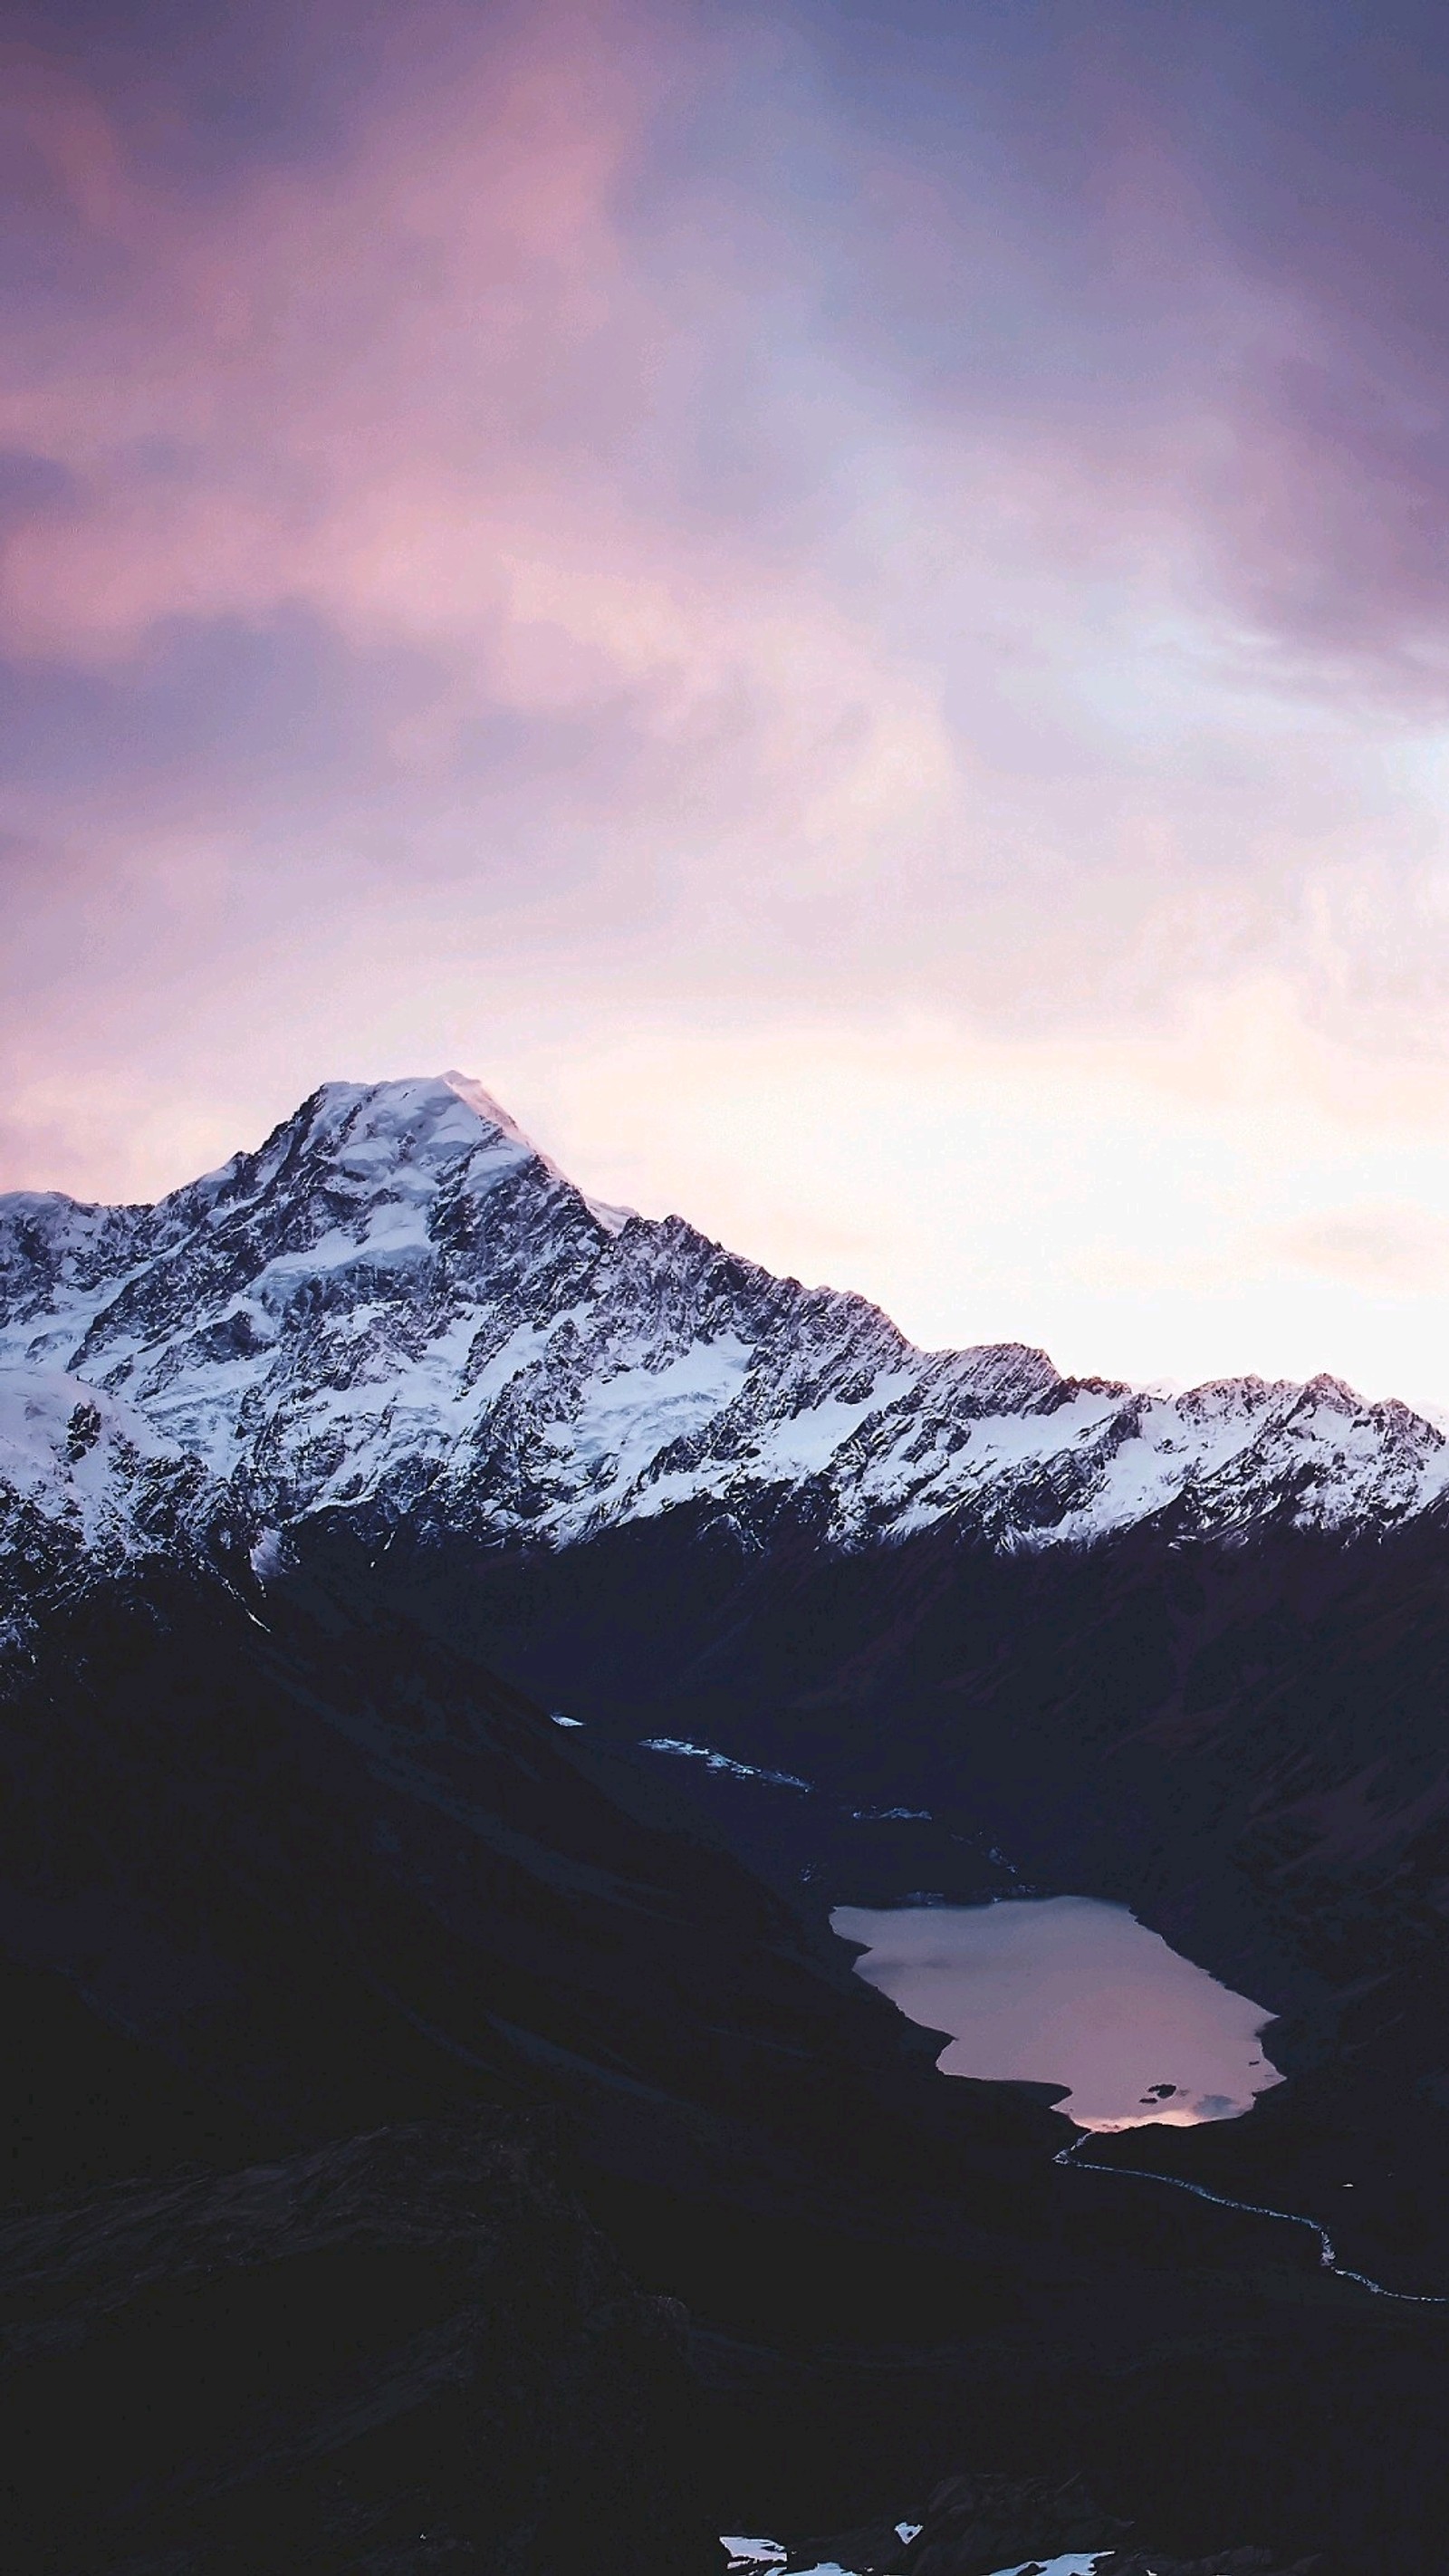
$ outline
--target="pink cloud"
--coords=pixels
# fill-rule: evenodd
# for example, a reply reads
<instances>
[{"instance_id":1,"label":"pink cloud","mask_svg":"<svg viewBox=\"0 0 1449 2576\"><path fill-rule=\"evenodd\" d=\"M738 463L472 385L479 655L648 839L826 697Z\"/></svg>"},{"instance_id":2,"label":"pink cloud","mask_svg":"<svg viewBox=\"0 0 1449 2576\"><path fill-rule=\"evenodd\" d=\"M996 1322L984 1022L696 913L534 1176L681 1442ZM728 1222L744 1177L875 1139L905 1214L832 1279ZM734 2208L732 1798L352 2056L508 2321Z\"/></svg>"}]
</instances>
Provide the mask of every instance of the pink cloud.
<instances>
[{"instance_id":1,"label":"pink cloud","mask_svg":"<svg viewBox=\"0 0 1449 2576\"><path fill-rule=\"evenodd\" d=\"M482 994L516 985L596 1025L660 1010L891 1009L905 997L1003 1028L1159 1019L1197 989L1265 970L1296 979L1310 1014L1435 1016L1446 968L1422 793L1381 759L1397 614L1417 567L1373 537L1392 472L1367 477L1284 387L1330 343L1304 292L1268 289L1235 252L1211 188L1115 67L1084 107L1082 210L1045 223L1047 150L1024 146L1016 194L984 152L947 172L840 116L784 33L590 6L488 21L431 4L358 64L323 147L242 160L209 190L163 146L177 111L163 83L123 98L45 65L16 93L68 289L20 312L0 393L0 439L68 476L65 503L22 511L6 550L0 628L18 711L9 884L45 964L11 1006L110 1062L225 1026L230 1047L292 1050L303 1089L335 1024L314 988L335 984L343 1024L371 1033L399 984L465 960ZM1361 645L1380 675L1366 715L1339 667ZM1344 537L1312 597L1314 512ZM1432 566L1413 613L1433 621Z\"/></svg>"},{"instance_id":2,"label":"pink cloud","mask_svg":"<svg viewBox=\"0 0 1449 2576\"><path fill-rule=\"evenodd\" d=\"M458 65L439 92L366 103L343 154L316 169L256 173L239 197L205 209L176 204L93 103L49 76L34 84L27 124L69 213L124 254L124 281L100 330L56 335L46 314L12 350L0 436L58 459L90 481L93 505L83 517L30 529L12 547L4 594L8 638L23 650L121 650L158 615L256 609L280 596L310 595L375 615L435 569L437 523L466 524L504 515L538 493L547 451L584 445L640 335L625 313L609 200L650 103L647 71L597 11L534 16L527 37Z\"/></svg>"}]
</instances>

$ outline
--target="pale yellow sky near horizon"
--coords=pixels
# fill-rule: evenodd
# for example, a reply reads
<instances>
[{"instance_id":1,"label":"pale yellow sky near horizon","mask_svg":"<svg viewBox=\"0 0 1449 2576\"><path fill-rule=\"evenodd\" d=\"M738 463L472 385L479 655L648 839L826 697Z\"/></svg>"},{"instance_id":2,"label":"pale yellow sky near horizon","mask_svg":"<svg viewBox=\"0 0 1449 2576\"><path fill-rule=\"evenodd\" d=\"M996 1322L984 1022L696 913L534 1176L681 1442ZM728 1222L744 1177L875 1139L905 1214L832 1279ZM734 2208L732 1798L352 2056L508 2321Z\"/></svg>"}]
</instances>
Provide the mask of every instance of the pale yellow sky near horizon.
<instances>
[{"instance_id":1,"label":"pale yellow sky near horizon","mask_svg":"<svg viewBox=\"0 0 1449 2576\"><path fill-rule=\"evenodd\" d=\"M1184 1385L1229 1373L1304 1378L1326 1368L1363 1392L1449 1411L1449 1066L1354 1052L1304 1029L1286 988L1264 980L1199 1004L1159 1032L1041 1038L975 1035L930 1014L712 1026L674 1018L537 1032L522 1009L473 1022L464 993L413 997L364 1049L277 1038L264 1072L178 1112L173 1089L107 1084L86 1095L39 1079L27 1104L30 1147L11 1184L66 1187L80 1196L153 1196L255 1142L319 1080L438 1071L452 1061L481 1080L582 1188L657 1216L671 1211L774 1270L868 1295L926 1347L1011 1339L1042 1345L1064 1371Z\"/></svg>"},{"instance_id":2,"label":"pale yellow sky near horizon","mask_svg":"<svg viewBox=\"0 0 1449 2576\"><path fill-rule=\"evenodd\" d=\"M1274 82L1241 132L1213 43L1197 74L1093 16L1094 44L1014 52L1034 12L936 12L921 78L895 59L899 12L849 11L859 77L812 14L598 4L361 13L351 33L301 0L263 46L279 128L216 122L236 12L143 59L61 30L15 85L22 200L0 250L10 283L0 470L0 1185L151 1196L256 1141L322 1079L468 1068L590 1192L685 1217L770 1267L864 1291L922 1343L1039 1342L1064 1369L1150 1382L1333 1371L1369 1394L1449 1407L1449 512L1436 299L1445 287L1435 208L1388 238L1406 94L1340 151L1333 119L1301 136Z\"/></svg>"}]
</instances>

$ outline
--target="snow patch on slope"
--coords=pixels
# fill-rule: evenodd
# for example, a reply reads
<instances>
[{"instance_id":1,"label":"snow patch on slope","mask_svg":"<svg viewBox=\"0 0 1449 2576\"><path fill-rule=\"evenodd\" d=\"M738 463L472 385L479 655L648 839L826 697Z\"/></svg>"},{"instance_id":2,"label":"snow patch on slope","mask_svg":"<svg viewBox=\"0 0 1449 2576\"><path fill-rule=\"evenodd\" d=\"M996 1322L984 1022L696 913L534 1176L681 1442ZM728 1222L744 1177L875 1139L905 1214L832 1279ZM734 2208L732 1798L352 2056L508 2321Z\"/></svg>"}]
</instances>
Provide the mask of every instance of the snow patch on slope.
<instances>
[{"instance_id":1,"label":"snow patch on slope","mask_svg":"<svg viewBox=\"0 0 1449 2576\"><path fill-rule=\"evenodd\" d=\"M1428 1508L1449 1486L1445 1433L1400 1404L1368 1405L1327 1376L1300 1387L1245 1378L1172 1394L1061 1376L1044 1353L1018 1344L934 1354L916 1349L865 1299L775 1278L670 1218L658 1223L586 1199L480 1086L456 1074L377 1085L326 1084L262 1145L151 1208L92 1208L30 1192L0 1201L0 1369L78 1381L221 1481L258 1528L336 1506L394 1517L425 1507L453 1527L565 1545L607 1525L700 1504L746 1523L796 1497L819 1538L845 1547L950 1520L1006 1547L1080 1543L1166 1512L1186 1530L1244 1532L1270 1516L1329 1531L1387 1527Z\"/></svg>"}]
</instances>

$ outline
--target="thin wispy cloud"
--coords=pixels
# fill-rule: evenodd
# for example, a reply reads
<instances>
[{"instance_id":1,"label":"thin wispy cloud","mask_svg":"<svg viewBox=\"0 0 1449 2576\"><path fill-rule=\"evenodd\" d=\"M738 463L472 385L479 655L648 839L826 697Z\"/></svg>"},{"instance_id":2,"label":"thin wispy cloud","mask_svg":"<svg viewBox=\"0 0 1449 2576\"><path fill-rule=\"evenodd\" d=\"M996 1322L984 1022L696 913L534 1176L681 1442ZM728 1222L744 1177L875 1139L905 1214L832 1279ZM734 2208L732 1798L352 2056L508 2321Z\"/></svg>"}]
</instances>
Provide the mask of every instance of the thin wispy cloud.
<instances>
[{"instance_id":1,"label":"thin wispy cloud","mask_svg":"<svg viewBox=\"0 0 1449 2576\"><path fill-rule=\"evenodd\" d=\"M652 1065L614 1104L676 1195L656 1068L672 1060L703 1121L728 1124L714 1036L731 1029L784 1066L805 1038L867 1095L881 1043L924 1065L912 1029L944 1030L966 1121L985 1049L1010 1048L1049 1164L1094 1047L1127 1048L1139 1102L1173 1100L1186 1167L1209 1096L1163 1074L1177 1028L1222 1066L1258 993L1297 1026L1290 1091L1321 1048L1439 1076L1449 972L1442 817L1449 658L1448 464L1440 40L1427 17L1145 9L655 10L625 0L484 12L427 0L416 11L50 8L15 21L0 403L0 880L12 930L3 971L6 1177L97 1190L150 1189L262 1127L323 1072L460 1058L564 1122L575 1060ZM1217 1183L1163 1233L1189 1303L1223 1225ZM1323 1176L1323 1207L1398 1202L1388 1166ZM1290 1191L1295 1110L1287 1094L1260 1109ZM950 1329L965 1338L1008 1300L961 1291ZM840 1205L819 1213L821 1261L861 1225ZM723 1179L704 1217L725 1228L754 1186ZM1364 1346L1348 1305L1303 1325ZM1022 1257L1051 1191L1024 1179ZM890 1285L867 1228L859 1284ZM1267 1241L1247 1179L1238 1232ZM1141 1366L1176 1365L1166 1326Z\"/></svg>"}]
</instances>

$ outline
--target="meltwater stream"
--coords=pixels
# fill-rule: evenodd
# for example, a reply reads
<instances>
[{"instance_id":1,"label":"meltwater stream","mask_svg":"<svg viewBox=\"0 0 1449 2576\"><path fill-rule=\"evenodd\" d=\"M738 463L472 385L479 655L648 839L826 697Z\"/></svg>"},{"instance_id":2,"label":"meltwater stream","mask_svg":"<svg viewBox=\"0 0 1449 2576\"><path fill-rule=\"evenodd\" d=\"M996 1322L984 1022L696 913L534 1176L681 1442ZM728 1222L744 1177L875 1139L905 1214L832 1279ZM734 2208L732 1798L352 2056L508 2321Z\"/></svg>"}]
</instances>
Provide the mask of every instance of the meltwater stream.
<instances>
[{"instance_id":1,"label":"meltwater stream","mask_svg":"<svg viewBox=\"0 0 1449 2576\"><path fill-rule=\"evenodd\" d=\"M1122 1907L1077 1896L960 1907L930 1905L886 1910L837 1907L830 1919L840 1937L865 1946L855 1970L919 2026L951 2035L939 2061L943 2071L987 2080L1056 2083L1069 2088L1059 2107L1082 2133L1057 2155L1058 2164L1188 2192L1209 2204L1307 2229L1318 2241L1322 2268L1378 2296L1412 2304L1449 2305L1449 2294L1399 2292L1339 2262L1328 2229L1300 2213L1240 2201L1179 2177L1095 2162L1083 2152L1091 2136L1149 2124L1191 2125L1238 2116L1282 2077L1266 2055L1261 2034L1273 2016L1179 1955Z\"/></svg>"}]
</instances>

